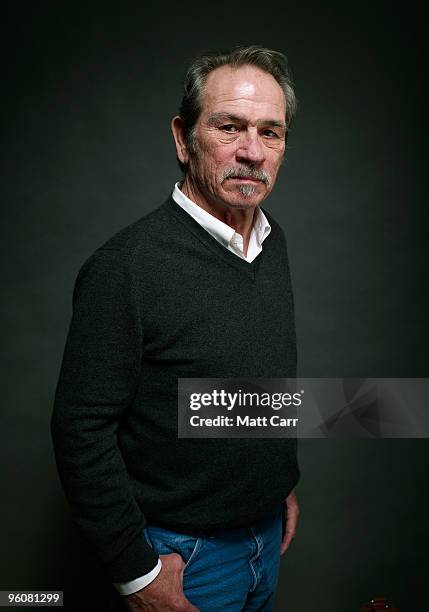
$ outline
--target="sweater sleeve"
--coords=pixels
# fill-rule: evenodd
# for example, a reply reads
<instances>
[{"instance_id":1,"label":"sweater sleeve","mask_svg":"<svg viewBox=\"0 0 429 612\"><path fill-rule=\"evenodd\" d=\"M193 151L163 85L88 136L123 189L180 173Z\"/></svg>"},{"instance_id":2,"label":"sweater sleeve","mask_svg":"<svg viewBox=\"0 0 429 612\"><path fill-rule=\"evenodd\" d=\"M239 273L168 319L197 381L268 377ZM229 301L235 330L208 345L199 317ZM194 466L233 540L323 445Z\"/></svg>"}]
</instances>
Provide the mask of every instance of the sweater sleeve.
<instances>
[{"instance_id":1,"label":"sweater sleeve","mask_svg":"<svg viewBox=\"0 0 429 612\"><path fill-rule=\"evenodd\" d=\"M98 249L83 265L76 280L73 296L73 312L55 396L54 408L51 421L51 430L58 471L75 524L91 545L113 582L126 582L151 571L158 564L158 557L147 542L143 532L145 519L133 495L122 455L118 446L116 432L119 422L132 402L137 388L140 373L143 335L131 266L121 250Z\"/></svg>"}]
</instances>

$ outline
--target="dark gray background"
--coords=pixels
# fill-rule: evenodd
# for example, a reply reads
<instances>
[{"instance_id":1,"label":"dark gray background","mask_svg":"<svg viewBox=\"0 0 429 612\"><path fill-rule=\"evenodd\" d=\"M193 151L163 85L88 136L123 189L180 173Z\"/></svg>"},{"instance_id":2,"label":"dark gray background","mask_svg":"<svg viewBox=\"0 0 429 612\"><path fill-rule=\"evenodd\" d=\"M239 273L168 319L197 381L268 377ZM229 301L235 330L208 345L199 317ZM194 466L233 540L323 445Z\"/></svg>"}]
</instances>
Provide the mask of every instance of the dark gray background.
<instances>
[{"instance_id":1,"label":"dark gray background","mask_svg":"<svg viewBox=\"0 0 429 612\"><path fill-rule=\"evenodd\" d=\"M299 113L291 131L286 161L274 192L265 205L287 232L296 303L300 375L316 377L427 377L427 218L423 197L423 148L426 137L423 109L423 17L411 3L381 2L337 5L279 3L153 6L142 3L38 3L17 6L13 15L3 15L4 36L9 43L2 55L4 158L2 170L4 268L2 278L4 313L2 335L6 350L3 364L1 541L3 546L0 589L64 588L68 610L106 610L108 596L101 572L73 531L54 465L49 429L52 402L71 310L72 283L83 260L115 231L162 203L179 176L168 122L178 108L183 73L191 58L206 50L256 43L276 48L288 54L300 103ZM386 595L404 612L423 599L423 577L428 575L427 440L301 441L302 482L298 488L303 511L298 538L282 562L276 610L291 612L353 612L372 595Z\"/></svg>"}]
</instances>

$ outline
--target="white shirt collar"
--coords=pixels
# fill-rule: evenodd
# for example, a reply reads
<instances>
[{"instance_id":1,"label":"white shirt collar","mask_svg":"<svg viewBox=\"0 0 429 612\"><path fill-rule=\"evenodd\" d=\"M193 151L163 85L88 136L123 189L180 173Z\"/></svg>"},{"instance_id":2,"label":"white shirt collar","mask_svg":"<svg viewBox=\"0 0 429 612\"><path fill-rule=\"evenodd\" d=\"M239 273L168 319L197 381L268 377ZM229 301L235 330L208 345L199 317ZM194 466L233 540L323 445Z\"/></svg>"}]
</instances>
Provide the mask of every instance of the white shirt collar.
<instances>
[{"instance_id":1,"label":"white shirt collar","mask_svg":"<svg viewBox=\"0 0 429 612\"><path fill-rule=\"evenodd\" d=\"M187 197L180 189L179 182L176 182L172 196L174 201L186 211L203 227L214 237L220 242L226 246L230 245L235 235L240 236L233 228L218 219L206 211ZM257 207L252 229L254 236L259 247L269 234L272 229L265 215L261 209Z\"/></svg>"}]
</instances>

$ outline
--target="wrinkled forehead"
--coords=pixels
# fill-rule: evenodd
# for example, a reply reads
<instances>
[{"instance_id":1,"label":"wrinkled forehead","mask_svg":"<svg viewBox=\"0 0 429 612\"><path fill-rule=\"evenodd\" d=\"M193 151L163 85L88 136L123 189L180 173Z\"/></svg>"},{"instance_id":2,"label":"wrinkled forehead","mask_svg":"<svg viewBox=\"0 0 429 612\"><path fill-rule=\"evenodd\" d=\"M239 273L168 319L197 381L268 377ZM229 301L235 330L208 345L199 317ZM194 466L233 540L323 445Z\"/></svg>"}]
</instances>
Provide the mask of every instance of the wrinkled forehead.
<instances>
[{"instance_id":1,"label":"wrinkled forehead","mask_svg":"<svg viewBox=\"0 0 429 612\"><path fill-rule=\"evenodd\" d=\"M255 114L268 112L273 119L284 119L286 114L286 103L284 93L281 87L272 75L254 66L247 65L236 68L229 66L223 66L215 69L208 75L203 92L201 116L206 116L212 113L240 111L244 113L249 112Z\"/></svg>"}]
</instances>

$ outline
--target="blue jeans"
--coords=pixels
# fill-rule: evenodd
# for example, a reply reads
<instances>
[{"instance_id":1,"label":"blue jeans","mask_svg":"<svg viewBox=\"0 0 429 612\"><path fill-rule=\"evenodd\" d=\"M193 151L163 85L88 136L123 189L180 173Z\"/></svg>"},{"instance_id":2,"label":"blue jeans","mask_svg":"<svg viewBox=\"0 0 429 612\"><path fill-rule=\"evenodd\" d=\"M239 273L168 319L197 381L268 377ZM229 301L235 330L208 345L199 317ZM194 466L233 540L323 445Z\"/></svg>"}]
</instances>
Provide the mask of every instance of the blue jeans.
<instances>
[{"instance_id":1,"label":"blue jeans","mask_svg":"<svg viewBox=\"0 0 429 612\"><path fill-rule=\"evenodd\" d=\"M271 612L275 590L277 585L280 559L280 547L282 536L282 505L278 510L250 527L219 530L214 535L197 537L154 526L147 525L144 530L146 538L157 554L179 553L185 562L183 582L185 596L202 612L249 612L254 611Z\"/></svg>"}]
</instances>

